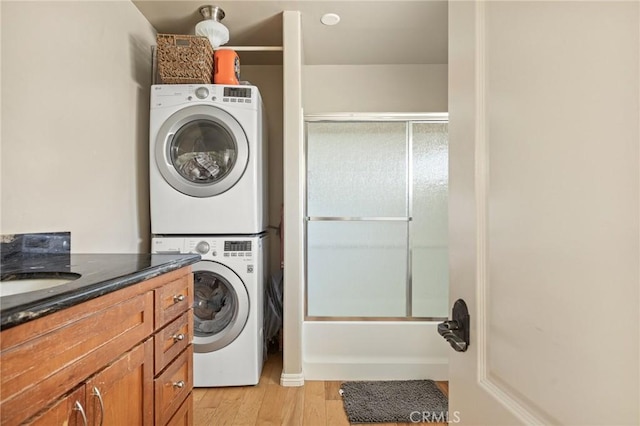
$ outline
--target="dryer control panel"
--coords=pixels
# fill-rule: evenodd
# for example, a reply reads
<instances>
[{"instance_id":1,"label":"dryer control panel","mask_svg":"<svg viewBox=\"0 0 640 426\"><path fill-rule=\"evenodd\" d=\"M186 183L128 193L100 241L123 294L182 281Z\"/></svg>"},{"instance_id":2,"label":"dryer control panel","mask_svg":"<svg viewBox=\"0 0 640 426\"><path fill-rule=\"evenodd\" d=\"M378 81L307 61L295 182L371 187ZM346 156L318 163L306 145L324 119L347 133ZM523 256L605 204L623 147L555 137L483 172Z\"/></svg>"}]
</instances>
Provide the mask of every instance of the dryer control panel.
<instances>
[{"instance_id":1,"label":"dryer control panel","mask_svg":"<svg viewBox=\"0 0 640 426\"><path fill-rule=\"evenodd\" d=\"M150 104L151 110L192 104L221 105L242 107L243 110L255 110L259 109L262 101L258 88L254 86L243 85L237 86L232 86L208 84L183 84L179 85L152 85Z\"/></svg>"}]
</instances>

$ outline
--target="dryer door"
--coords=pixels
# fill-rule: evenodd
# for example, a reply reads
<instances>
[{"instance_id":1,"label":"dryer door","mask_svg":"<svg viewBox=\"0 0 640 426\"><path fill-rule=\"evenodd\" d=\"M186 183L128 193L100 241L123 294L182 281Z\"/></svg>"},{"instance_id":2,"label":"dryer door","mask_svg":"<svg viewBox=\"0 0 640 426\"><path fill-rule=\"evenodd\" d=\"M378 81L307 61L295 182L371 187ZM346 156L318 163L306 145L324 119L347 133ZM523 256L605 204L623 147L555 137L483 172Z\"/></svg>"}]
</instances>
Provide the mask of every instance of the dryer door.
<instances>
[{"instance_id":1,"label":"dryer door","mask_svg":"<svg viewBox=\"0 0 640 426\"><path fill-rule=\"evenodd\" d=\"M212 261L201 261L192 266L194 278L194 351L200 353L216 351L228 345L238 337L244 328L249 316L250 301L245 285L235 272L226 266Z\"/></svg>"},{"instance_id":2,"label":"dryer door","mask_svg":"<svg viewBox=\"0 0 640 426\"><path fill-rule=\"evenodd\" d=\"M247 137L242 127L234 117L225 111L211 105L195 105L180 110L169 117L161 127L155 141L155 155L157 167L166 181L175 189L187 195L197 197L211 197L222 193L233 187L243 175L249 161L249 146Z\"/></svg>"}]
</instances>

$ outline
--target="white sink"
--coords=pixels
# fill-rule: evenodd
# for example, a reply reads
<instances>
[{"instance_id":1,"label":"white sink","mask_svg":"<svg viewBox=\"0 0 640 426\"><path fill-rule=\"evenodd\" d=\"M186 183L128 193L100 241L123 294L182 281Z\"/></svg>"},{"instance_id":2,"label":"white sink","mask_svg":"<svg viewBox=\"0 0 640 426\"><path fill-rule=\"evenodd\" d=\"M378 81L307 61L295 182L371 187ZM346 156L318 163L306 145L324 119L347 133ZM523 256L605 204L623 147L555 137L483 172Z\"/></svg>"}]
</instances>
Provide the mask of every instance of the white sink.
<instances>
[{"instance_id":1,"label":"white sink","mask_svg":"<svg viewBox=\"0 0 640 426\"><path fill-rule=\"evenodd\" d=\"M66 284L77 279L80 275L70 278L61 277L49 278L23 278L4 281L0 281L0 297L36 291L59 286Z\"/></svg>"}]
</instances>

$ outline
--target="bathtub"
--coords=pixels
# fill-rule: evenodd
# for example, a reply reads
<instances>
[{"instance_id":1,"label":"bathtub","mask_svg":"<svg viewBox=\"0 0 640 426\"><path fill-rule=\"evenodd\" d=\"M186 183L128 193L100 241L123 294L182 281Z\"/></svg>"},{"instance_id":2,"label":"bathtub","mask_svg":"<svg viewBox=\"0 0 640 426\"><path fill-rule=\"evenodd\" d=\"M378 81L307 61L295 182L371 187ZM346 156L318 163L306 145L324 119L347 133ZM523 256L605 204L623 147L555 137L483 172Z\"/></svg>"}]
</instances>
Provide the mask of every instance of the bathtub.
<instances>
[{"instance_id":1,"label":"bathtub","mask_svg":"<svg viewBox=\"0 0 640 426\"><path fill-rule=\"evenodd\" d=\"M451 350L448 343L437 333L437 322L425 321L304 321L302 332L303 375L305 380L387 380L420 379L448 380L448 355Z\"/></svg>"}]
</instances>

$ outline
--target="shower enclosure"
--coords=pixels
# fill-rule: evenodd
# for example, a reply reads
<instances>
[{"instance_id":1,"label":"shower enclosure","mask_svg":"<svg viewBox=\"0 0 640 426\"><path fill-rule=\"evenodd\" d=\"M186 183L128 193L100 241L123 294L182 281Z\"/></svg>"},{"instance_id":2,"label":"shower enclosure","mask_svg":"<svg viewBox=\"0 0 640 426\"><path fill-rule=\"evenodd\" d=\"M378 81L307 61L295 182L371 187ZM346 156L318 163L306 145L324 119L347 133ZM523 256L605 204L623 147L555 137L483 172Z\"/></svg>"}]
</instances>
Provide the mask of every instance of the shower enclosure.
<instances>
[{"instance_id":1,"label":"shower enclosure","mask_svg":"<svg viewBox=\"0 0 640 426\"><path fill-rule=\"evenodd\" d=\"M421 114L408 116L317 115L305 117L306 131L306 321L375 321L438 320L448 316L448 251L447 247L448 159L447 114Z\"/></svg>"}]
</instances>

